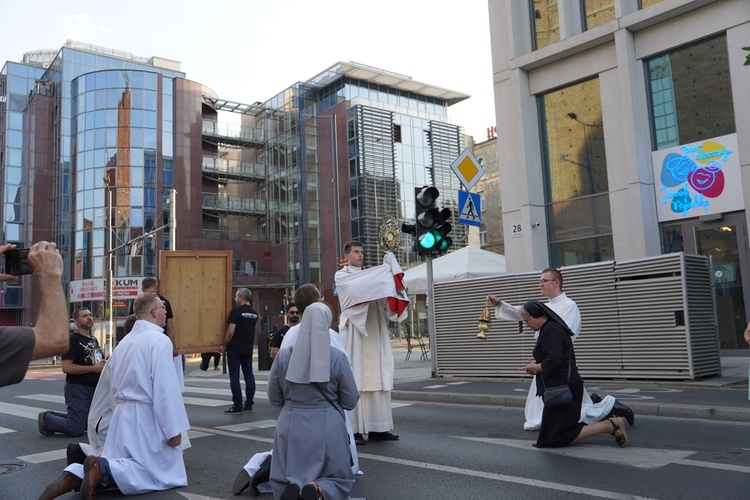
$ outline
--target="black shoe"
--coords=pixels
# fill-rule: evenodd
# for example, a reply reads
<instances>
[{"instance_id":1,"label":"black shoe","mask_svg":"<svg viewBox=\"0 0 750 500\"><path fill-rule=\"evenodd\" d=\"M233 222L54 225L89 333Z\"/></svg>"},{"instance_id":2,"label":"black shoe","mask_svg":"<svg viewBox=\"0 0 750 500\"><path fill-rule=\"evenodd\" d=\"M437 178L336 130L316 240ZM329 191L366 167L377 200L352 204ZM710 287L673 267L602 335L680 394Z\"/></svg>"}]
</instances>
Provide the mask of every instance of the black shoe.
<instances>
[{"instance_id":1,"label":"black shoe","mask_svg":"<svg viewBox=\"0 0 750 500\"><path fill-rule=\"evenodd\" d=\"M45 436L49 436L54 435L54 432L46 429L44 425L44 417L47 413L51 413L48 411L43 411L38 414L38 429L41 434Z\"/></svg>"},{"instance_id":2,"label":"black shoe","mask_svg":"<svg viewBox=\"0 0 750 500\"><path fill-rule=\"evenodd\" d=\"M251 477L243 468L236 477L234 481L232 490L234 495L239 495L246 489L250 486Z\"/></svg>"},{"instance_id":3,"label":"black shoe","mask_svg":"<svg viewBox=\"0 0 750 500\"><path fill-rule=\"evenodd\" d=\"M243 408L243 412L252 412L252 406L246 406Z\"/></svg>"},{"instance_id":4,"label":"black shoe","mask_svg":"<svg viewBox=\"0 0 750 500\"><path fill-rule=\"evenodd\" d=\"M67 465L71 465L73 463L78 463L83 464L87 456L82 450L78 443L68 443L66 451Z\"/></svg>"},{"instance_id":5,"label":"black shoe","mask_svg":"<svg viewBox=\"0 0 750 500\"><path fill-rule=\"evenodd\" d=\"M634 425L634 413L632 409L616 400L615 399L615 403L609 416L623 417L627 421L630 426Z\"/></svg>"},{"instance_id":6,"label":"black shoe","mask_svg":"<svg viewBox=\"0 0 750 500\"><path fill-rule=\"evenodd\" d=\"M367 444L363 437L361 433L353 433L355 444L359 446Z\"/></svg>"},{"instance_id":7,"label":"black shoe","mask_svg":"<svg viewBox=\"0 0 750 500\"><path fill-rule=\"evenodd\" d=\"M260 493L257 488L258 485L270 481L270 469L272 457L271 455L268 455L261 464L259 468L253 476L250 485L250 490L252 495L258 497Z\"/></svg>"},{"instance_id":8,"label":"black shoe","mask_svg":"<svg viewBox=\"0 0 750 500\"><path fill-rule=\"evenodd\" d=\"M596 393L591 393L590 396L591 399L594 404L596 404L602 401L602 398Z\"/></svg>"},{"instance_id":9,"label":"black shoe","mask_svg":"<svg viewBox=\"0 0 750 500\"><path fill-rule=\"evenodd\" d=\"M390 432L368 432L368 440L373 441L395 441L399 439L399 436Z\"/></svg>"},{"instance_id":10,"label":"black shoe","mask_svg":"<svg viewBox=\"0 0 750 500\"><path fill-rule=\"evenodd\" d=\"M287 485L281 496L278 500L298 500L300 493L300 488L296 483L292 482Z\"/></svg>"},{"instance_id":11,"label":"black shoe","mask_svg":"<svg viewBox=\"0 0 750 500\"><path fill-rule=\"evenodd\" d=\"M242 414L243 412L243 410L234 406L224 411L225 414L236 415Z\"/></svg>"}]
</instances>

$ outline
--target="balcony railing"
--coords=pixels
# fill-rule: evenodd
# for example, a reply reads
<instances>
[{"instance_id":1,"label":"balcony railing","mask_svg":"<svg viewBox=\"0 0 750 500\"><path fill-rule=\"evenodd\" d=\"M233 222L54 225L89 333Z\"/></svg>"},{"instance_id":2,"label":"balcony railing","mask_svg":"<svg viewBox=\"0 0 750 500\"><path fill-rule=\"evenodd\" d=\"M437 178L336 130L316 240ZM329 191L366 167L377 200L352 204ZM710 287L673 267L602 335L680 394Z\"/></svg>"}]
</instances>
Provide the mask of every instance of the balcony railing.
<instances>
[{"instance_id":1,"label":"balcony railing","mask_svg":"<svg viewBox=\"0 0 750 500\"><path fill-rule=\"evenodd\" d=\"M265 179L265 165L226 159L209 156L203 156L202 161L202 169L204 173L212 174L216 176L239 179Z\"/></svg>"},{"instance_id":2,"label":"balcony railing","mask_svg":"<svg viewBox=\"0 0 750 500\"><path fill-rule=\"evenodd\" d=\"M228 240L251 241L269 241L268 235L261 235L238 231L231 231L223 229L203 229L202 234L204 239L219 239Z\"/></svg>"},{"instance_id":3,"label":"balcony railing","mask_svg":"<svg viewBox=\"0 0 750 500\"><path fill-rule=\"evenodd\" d=\"M255 199L240 197L227 196L214 193L203 193L202 200L202 206L204 210L245 214L266 214L266 201L263 199Z\"/></svg>"},{"instance_id":4,"label":"balcony railing","mask_svg":"<svg viewBox=\"0 0 750 500\"><path fill-rule=\"evenodd\" d=\"M242 147L260 147L264 145L265 141L263 130L235 125L226 123L220 123L210 120L203 119L202 122L202 133L205 138L210 138L218 144L224 144Z\"/></svg>"}]
</instances>

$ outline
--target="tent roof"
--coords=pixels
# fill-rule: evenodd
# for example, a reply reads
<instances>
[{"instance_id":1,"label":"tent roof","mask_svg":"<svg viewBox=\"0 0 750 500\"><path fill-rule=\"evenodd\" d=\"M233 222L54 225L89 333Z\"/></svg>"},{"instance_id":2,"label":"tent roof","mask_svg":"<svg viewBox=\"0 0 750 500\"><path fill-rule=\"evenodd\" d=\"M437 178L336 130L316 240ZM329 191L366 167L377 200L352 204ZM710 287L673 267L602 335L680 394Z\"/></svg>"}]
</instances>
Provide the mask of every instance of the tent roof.
<instances>
[{"instance_id":1,"label":"tent roof","mask_svg":"<svg viewBox=\"0 0 750 500\"><path fill-rule=\"evenodd\" d=\"M468 246L433 260L433 278L436 283L461 279L490 276L495 276L506 272L506 265L505 256L473 247ZM422 264L406 271L404 275L404 281L408 289L409 294L415 295L426 294L428 289L426 264Z\"/></svg>"}]
</instances>

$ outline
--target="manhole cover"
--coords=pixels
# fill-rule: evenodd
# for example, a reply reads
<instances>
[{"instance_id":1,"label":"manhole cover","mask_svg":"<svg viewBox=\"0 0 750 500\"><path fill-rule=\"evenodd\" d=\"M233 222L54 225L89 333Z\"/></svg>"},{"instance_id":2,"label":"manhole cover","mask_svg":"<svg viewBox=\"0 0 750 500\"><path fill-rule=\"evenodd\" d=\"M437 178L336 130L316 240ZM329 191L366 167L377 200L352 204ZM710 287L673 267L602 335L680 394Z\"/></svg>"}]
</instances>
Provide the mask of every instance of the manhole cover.
<instances>
[{"instance_id":1,"label":"manhole cover","mask_svg":"<svg viewBox=\"0 0 750 500\"><path fill-rule=\"evenodd\" d=\"M23 468L25 464L21 463L13 463L9 464L0 464L0 474L3 474L13 472Z\"/></svg>"}]
</instances>

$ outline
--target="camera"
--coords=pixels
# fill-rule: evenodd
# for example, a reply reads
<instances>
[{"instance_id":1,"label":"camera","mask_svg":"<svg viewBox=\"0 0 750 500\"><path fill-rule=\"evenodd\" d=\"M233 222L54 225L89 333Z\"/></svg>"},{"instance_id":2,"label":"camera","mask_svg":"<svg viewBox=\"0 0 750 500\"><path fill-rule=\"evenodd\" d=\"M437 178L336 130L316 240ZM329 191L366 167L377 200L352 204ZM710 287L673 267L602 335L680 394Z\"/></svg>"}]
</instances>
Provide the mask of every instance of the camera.
<instances>
[{"instance_id":1,"label":"camera","mask_svg":"<svg viewBox=\"0 0 750 500\"><path fill-rule=\"evenodd\" d=\"M13 275L20 275L31 274L33 271L28 259L29 253L29 248L25 249L14 249L10 250L5 253L5 273Z\"/></svg>"}]
</instances>

